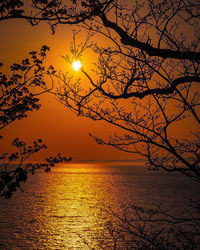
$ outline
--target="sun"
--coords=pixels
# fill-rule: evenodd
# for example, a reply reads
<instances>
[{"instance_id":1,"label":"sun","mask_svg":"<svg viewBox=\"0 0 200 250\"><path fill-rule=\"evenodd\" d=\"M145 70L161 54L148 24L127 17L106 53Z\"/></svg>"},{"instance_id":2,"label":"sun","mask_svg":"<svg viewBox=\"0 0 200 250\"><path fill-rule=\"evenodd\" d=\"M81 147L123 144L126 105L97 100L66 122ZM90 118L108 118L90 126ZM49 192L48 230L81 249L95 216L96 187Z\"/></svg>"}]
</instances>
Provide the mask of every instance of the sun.
<instances>
[{"instance_id":1,"label":"sun","mask_svg":"<svg viewBox=\"0 0 200 250\"><path fill-rule=\"evenodd\" d=\"M78 71L82 66L81 62L78 60L76 61L74 61L72 65L75 71Z\"/></svg>"}]
</instances>

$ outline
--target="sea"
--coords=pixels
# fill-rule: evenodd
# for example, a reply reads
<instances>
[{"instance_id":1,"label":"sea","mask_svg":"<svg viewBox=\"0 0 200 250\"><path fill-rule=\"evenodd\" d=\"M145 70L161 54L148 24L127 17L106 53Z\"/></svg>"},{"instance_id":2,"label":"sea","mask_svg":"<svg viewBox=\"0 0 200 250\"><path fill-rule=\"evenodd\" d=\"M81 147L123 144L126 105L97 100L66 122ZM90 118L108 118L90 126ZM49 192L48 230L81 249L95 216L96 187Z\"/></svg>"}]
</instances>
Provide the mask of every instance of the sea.
<instances>
[{"instance_id":1,"label":"sea","mask_svg":"<svg viewBox=\"0 0 200 250\"><path fill-rule=\"evenodd\" d=\"M103 241L105 224L112 219L111 211L120 216L126 208L135 205L146 208L160 206L167 211L177 214L184 214L191 210L191 200L197 200L200 196L199 184L177 173L170 173L163 171L150 171L141 163L136 164L114 163L73 163L71 164L61 164L56 167L52 168L52 171L47 173L41 170L30 176L26 183L22 184L23 192L19 190L15 193L11 199L0 198L0 249L17 249L21 250L26 249L101 249L98 242Z\"/></svg>"}]
</instances>

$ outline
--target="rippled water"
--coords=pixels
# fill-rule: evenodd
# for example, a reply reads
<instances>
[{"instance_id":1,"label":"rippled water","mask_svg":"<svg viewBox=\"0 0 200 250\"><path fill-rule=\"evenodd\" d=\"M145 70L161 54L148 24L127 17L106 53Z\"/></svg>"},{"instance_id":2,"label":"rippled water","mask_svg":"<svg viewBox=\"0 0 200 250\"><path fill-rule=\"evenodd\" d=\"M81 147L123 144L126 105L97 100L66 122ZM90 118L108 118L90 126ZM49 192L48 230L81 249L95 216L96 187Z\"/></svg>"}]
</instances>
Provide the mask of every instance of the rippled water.
<instances>
[{"instance_id":1,"label":"rippled water","mask_svg":"<svg viewBox=\"0 0 200 250\"><path fill-rule=\"evenodd\" d=\"M197 198L200 194L198 185L178 175L161 172L154 172L146 170L143 166L90 164L70 164L54 168L51 173L40 172L35 175L30 177L24 187L24 193L18 191L11 200L0 199L0 249L90 249L84 242L85 238L94 248L101 239L101 232L106 221L106 217L101 210L102 205L111 207L116 211L132 203L146 207L160 203L166 208L178 213L184 208L185 211L189 203L188 199Z\"/></svg>"}]
</instances>

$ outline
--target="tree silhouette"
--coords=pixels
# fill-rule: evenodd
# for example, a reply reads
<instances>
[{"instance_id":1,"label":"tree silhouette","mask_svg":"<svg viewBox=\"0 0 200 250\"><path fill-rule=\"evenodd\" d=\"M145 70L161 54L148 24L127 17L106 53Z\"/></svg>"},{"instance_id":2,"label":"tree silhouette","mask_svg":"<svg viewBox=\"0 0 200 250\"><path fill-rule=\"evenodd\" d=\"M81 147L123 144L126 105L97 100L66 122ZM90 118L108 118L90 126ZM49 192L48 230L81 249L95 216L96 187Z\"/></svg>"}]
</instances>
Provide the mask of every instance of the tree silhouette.
<instances>
[{"instance_id":1,"label":"tree silhouette","mask_svg":"<svg viewBox=\"0 0 200 250\"><path fill-rule=\"evenodd\" d=\"M58 96L60 102L69 107L79 115L88 117L95 120L103 120L121 129L121 133L116 133L105 140L92 135L99 144L110 145L128 153L137 153L146 159L147 166L151 169L164 169L168 171L178 171L198 182L200 181L200 141L199 126L200 122L199 113L199 91L200 73L199 68L200 54L198 50L200 41L199 26L199 12L200 8L199 1L164 1L158 2L149 0L142 3L136 1L132 3L126 2L113 1L105 11L101 8L101 1L92 1L90 5L92 20L86 21L80 27L86 29L92 36L93 41L85 46L72 45L71 52L75 56L84 54L84 49L91 49L98 57L98 61L93 69L96 74L94 78L82 68L83 78L88 80L90 86L84 89L80 79L73 84L73 79L65 75L59 75L60 85ZM107 41L108 47L95 40L95 35L99 35ZM177 136L178 127L182 127L186 125L181 136ZM187 126L192 122L194 126ZM64 57L67 61L70 57Z\"/></svg>"},{"instance_id":2,"label":"tree silhouette","mask_svg":"<svg viewBox=\"0 0 200 250\"><path fill-rule=\"evenodd\" d=\"M159 206L152 208L145 208L133 205L126 207L125 211L117 212L112 209L113 208L107 207L103 208L104 213L108 214L111 217L106 222L104 227L102 239L97 246L101 249L161 249L165 250L170 249L197 249L200 243L199 238L199 222L200 218L185 218L184 216L176 217L168 213ZM89 240L82 238L90 248L96 248L87 241Z\"/></svg>"},{"instance_id":3,"label":"tree silhouette","mask_svg":"<svg viewBox=\"0 0 200 250\"><path fill-rule=\"evenodd\" d=\"M90 1L91 14L93 14L93 19L83 23L80 27L88 31L89 35L85 43L76 44L76 33L71 46L72 58L68 55L62 58L71 63L73 58L84 56L85 50L91 50L98 59L90 72L86 71L83 63L81 79L74 79L67 74L58 74L60 88L57 95L60 102L80 116L84 116L94 120L102 120L116 127L118 132L114 133L106 140L90 134L97 143L112 146L127 153L138 154L144 158L149 169L157 170L162 169L171 172L179 172L200 184L200 138L199 127L200 121L199 114L200 96L199 92L200 72L199 64L200 60L199 43L200 45L199 21L200 5L199 1L149 1L142 2L112 1L106 11L102 11L100 1ZM186 216L176 216L158 208L145 209L134 205L125 209L124 214L116 213L112 210L106 209L111 218L106 225L105 234L110 236L108 242L100 242L100 248L123 249L185 249L189 248L198 249L199 245L199 200L193 202L197 215L192 215L189 210ZM86 244L92 247L85 239ZM95 41L95 34L98 38Z\"/></svg>"},{"instance_id":4,"label":"tree silhouette","mask_svg":"<svg viewBox=\"0 0 200 250\"><path fill-rule=\"evenodd\" d=\"M23 59L21 64L14 63L10 68L12 73L6 75L0 72L0 97L1 95L0 104L0 129L3 129L11 123L23 118L27 117L27 112L40 109L39 98L44 92L49 92L54 86L46 83L45 76L48 76L50 80L55 72L52 66L46 69L43 64L46 57L46 52L50 49L46 46L43 46L39 53L35 51L30 52L30 58ZM72 158L67 158L60 155L47 158L44 163L25 163L32 155L43 149L47 148L45 144L43 144L41 139L34 141L32 146L27 144L18 138L14 139L12 144L18 151L14 153L3 153L0 157L1 164L0 177L0 196L10 198L13 192L18 189L22 190L20 183L26 181L29 173L34 174L35 170L40 169L44 169L48 172L56 163L69 161Z\"/></svg>"},{"instance_id":5,"label":"tree silhouette","mask_svg":"<svg viewBox=\"0 0 200 250\"><path fill-rule=\"evenodd\" d=\"M10 66L11 74L6 74L0 73L1 96L0 105L0 129L2 129L11 123L18 119L21 119L27 116L28 111L38 110L40 107L39 100L38 96L42 94L45 91L49 91L51 87L47 88L47 84L45 81L45 75L47 75L51 78L55 71L52 66L47 69L42 65L46 57L46 52L50 49L46 46L43 46L38 54L36 51L30 52L31 58L27 58L22 60L21 64L15 63Z\"/></svg>"},{"instance_id":6,"label":"tree silhouette","mask_svg":"<svg viewBox=\"0 0 200 250\"><path fill-rule=\"evenodd\" d=\"M59 24L78 24L84 21L93 17L95 13L91 10L91 6L93 6L93 1L88 1L72 0L68 1L58 0L30 0L27 4L27 1L21 0L3 0L0 4L0 21L12 19L22 19L26 20L33 26L38 24L43 21L48 22L50 26L53 33L55 32L55 27ZM105 11L113 0L106 0L101 3L101 9Z\"/></svg>"},{"instance_id":7,"label":"tree silhouette","mask_svg":"<svg viewBox=\"0 0 200 250\"><path fill-rule=\"evenodd\" d=\"M158 1L150 0L142 2L137 1L101 0L73 0L68 2L53 0L31 0L31 9L26 6L25 1L5 0L0 3L1 20L19 18L27 20L31 25L36 25L43 21L48 22L53 32L58 24L79 24L80 29L86 29L90 34L85 44L76 45L75 39L71 47L72 57L81 57L88 48L99 58L93 69L95 77L82 67L83 78L73 81L72 77L62 74L56 76L59 83L59 88L56 95L60 102L77 114L95 120L102 120L122 130L110 136L107 140L91 135L97 143L112 146L127 153L139 154L146 159L147 166L151 169L163 169L170 172L179 172L200 183L200 139L199 126L200 122L199 113L200 97L199 93L200 71L199 65L200 59L199 45L200 41L200 32L199 22L200 4L199 0L174 0ZM160 221L174 224L183 223L188 219L180 220L169 215L162 211L145 211L137 207L131 207L132 214L138 218L138 224L125 216L121 217L111 212L109 212L121 222L115 227L108 223L107 228L114 242L113 248L117 250L117 242L119 238L125 242L127 248L136 247L152 249L187 248L198 246L193 236L199 235L199 219L194 219L193 229L197 231L179 231L179 240L187 237L186 243L175 245L170 245L168 235L164 239L162 233L166 228L165 224L154 231L151 223L158 223L158 217L151 219L155 215L162 215ZM29 98L25 111L39 108L37 97L28 94ZM3 126L12 121L9 115L5 111L2 122ZM17 140L13 143L19 148L27 149L24 143ZM18 107L13 119L20 119L23 114ZM44 147L39 140L30 150L38 149ZM7 184L8 191L16 188L17 184L8 185L5 180L1 186ZM83 87L82 80L89 83L89 87ZM21 171L13 173L14 179ZM23 181L26 177L23 175L18 178ZM70 61L70 56L64 56L66 60ZM196 202L197 208L199 213L199 202ZM145 227L150 221L150 229ZM95 35L104 39L95 39ZM102 40L107 42L101 44ZM177 134L182 131L181 136Z\"/></svg>"}]
</instances>

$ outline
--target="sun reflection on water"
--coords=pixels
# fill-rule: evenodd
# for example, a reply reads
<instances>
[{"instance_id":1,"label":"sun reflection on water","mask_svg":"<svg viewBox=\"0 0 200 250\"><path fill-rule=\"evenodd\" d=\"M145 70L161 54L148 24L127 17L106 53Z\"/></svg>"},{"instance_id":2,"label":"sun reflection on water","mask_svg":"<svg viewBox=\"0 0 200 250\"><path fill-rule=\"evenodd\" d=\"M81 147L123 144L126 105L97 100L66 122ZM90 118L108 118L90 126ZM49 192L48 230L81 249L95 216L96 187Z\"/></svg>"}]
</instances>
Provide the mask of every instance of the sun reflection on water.
<instances>
[{"instance_id":1,"label":"sun reflection on water","mask_svg":"<svg viewBox=\"0 0 200 250\"><path fill-rule=\"evenodd\" d=\"M135 203L140 206L148 206L158 201L162 203L167 208L175 205L177 211L183 209L186 205L185 196L195 200L196 195L199 197L196 186L191 187L191 183L182 178L169 178L169 176L149 171L141 170L141 166L114 165L88 164L69 164L53 168L52 172L48 173L42 172L30 177L24 187L24 193L17 192L12 200L3 200L0 204L1 213L0 214L0 249L92 249L114 249L107 244L109 240L104 229L105 222L111 218L101 210L104 204L106 208L110 207L120 214L123 207ZM86 240L90 247L84 242ZM180 186L185 188L180 190ZM102 246L102 242L106 243Z\"/></svg>"},{"instance_id":2,"label":"sun reflection on water","mask_svg":"<svg viewBox=\"0 0 200 250\"><path fill-rule=\"evenodd\" d=\"M101 165L74 164L71 166L57 168L47 177L40 191L46 195L40 211L41 212L36 214L36 220L40 221L38 230L38 233L43 235L47 232L54 237L48 237L48 246L56 247L60 246L74 249L75 246L79 246L80 249L88 249L84 243L85 240L93 246L98 244L99 242L98 238L102 237L101 233L99 229L104 227L104 223L102 220L102 212L100 209L100 203L103 204L110 203L112 198L110 196L109 188L107 184L112 180L106 175L102 178L102 172L108 173L110 169L101 169ZM59 175L55 174L59 172ZM96 239L96 244L94 241Z\"/></svg>"}]
</instances>

